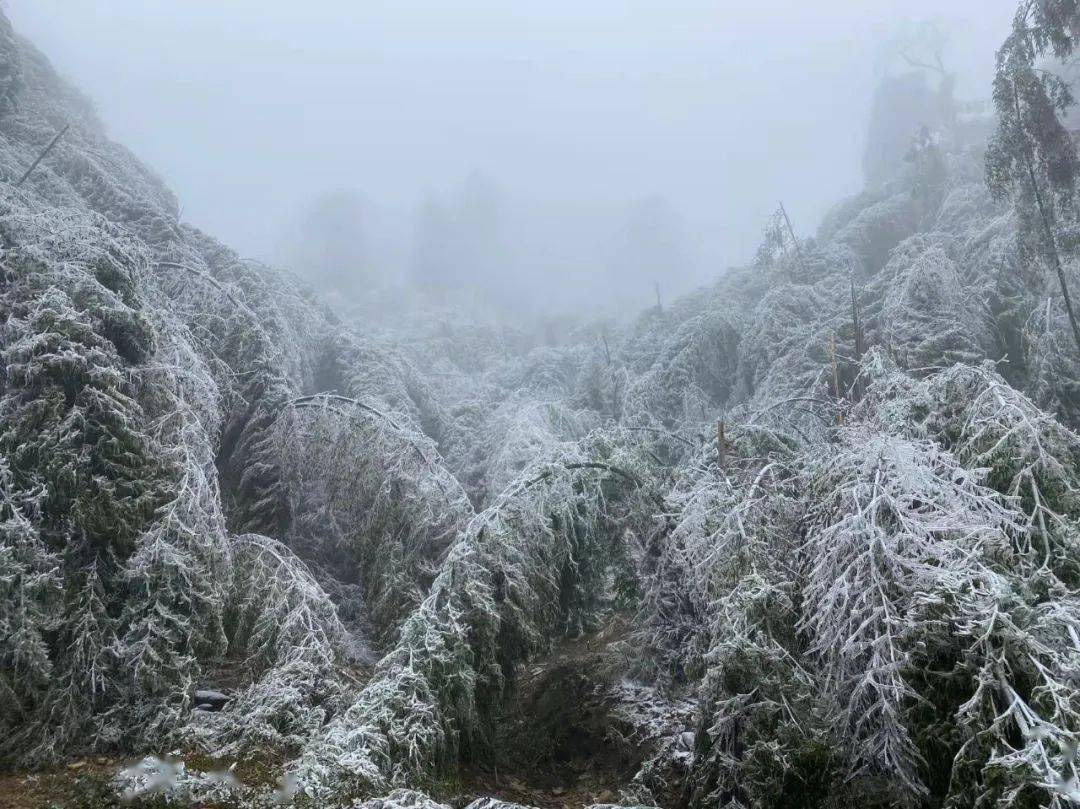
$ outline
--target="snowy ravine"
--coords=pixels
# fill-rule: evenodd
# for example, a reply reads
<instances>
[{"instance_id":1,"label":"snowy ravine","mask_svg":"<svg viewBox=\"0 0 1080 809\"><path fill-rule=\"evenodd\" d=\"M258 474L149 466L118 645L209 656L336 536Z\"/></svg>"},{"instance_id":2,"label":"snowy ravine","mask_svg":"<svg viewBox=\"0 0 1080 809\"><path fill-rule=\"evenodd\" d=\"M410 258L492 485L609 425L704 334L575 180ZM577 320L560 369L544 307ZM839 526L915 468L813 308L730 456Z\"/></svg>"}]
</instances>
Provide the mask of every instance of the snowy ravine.
<instances>
[{"instance_id":1,"label":"snowy ravine","mask_svg":"<svg viewBox=\"0 0 1080 809\"><path fill-rule=\"evenodd\" d=\"M1032 246L1030 206L987 184L984 155L994 122L966 118L918 143L889 179L836 206L812 239L771 234L755 262L624 327L582 328L556 348L443 311L402 312L393 325L342 321L290 274L250 262L180 220L176 199L154 174L105 136L88 103L0 16L0 763L7 772L111 761L106 791L137 803L495 809L503 805L1012 807L1080 805L1076 758L1080 702L1080 358L1046 253ZM14 184L66 124L71 127L20 188ZM1065 257L1062 273L1080 290L1076 258Z\"/></svg>"}]
</instances>

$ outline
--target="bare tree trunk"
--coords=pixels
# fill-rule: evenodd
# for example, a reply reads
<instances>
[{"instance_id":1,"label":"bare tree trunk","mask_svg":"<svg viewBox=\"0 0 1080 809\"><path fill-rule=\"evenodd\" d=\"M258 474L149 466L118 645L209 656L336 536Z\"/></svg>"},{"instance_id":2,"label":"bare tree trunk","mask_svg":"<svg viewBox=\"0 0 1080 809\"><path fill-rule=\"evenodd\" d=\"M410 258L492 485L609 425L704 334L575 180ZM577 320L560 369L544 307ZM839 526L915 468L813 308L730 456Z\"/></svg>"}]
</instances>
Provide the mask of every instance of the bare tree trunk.
<instances>
[{"instance_id":1,"label":"bare tree trunk","mask_svg":"<svg viewBox=\"0 0 1080 809\"><path fill-rule=\"evenodd\" d=\"M854 336L854 347L856 366L856 376L853 388L853 397L856 402L862 399L861 364L864 351L862 328L853 278L851 284L851 295L852 317Z\"/></svg>"},{"instance_id":2,"label":"bare tree trunk","mask_svg":"<svg viewBox=\"0 0 1080 809\"><path fill-rule=\"evenodd\" d=\"M835 334L831 334L830 339L829 350L831 363L834 399L839 402L841 398L839 387L838 365L836 353ZM837 424L843 424L843 411L838 408L837 413Z\"/></svg>"},{"instance_id":3,"label":"bare tree trunk","mask_svg":"<svg viewBox=\"0 0 1080 809\"><path fill-rule=\"evenodd\" d=\"M719 467L722 471L725 467L726 461L725 431L724 426L724 422L721 418L717 425L717 450Z\"/></svg>"},{"instance_id":4,"label":"bare tree trunk","mask_svg":"<svg viewBox=\"0 0 1080 809\"><path fill-rule=\"evenodd\" d=\"M783 216L785 223L793 244L801 269L805 272L806 268L805 262L797 239L794 232L790 219L782 202L780 200L779 208Z\"/></svg>"},{"instance_id":5,"label":"bare tree trunk","mask_svg":"<svg viewBox=\"0 0 1080 809\"><path fill-rule=\"evenodd\" d=\"M26 180L42 161L51 151L60 139L68 130L71 125L67 124L60 130L18 181L15 187L21 187Z\"/></svg>"},{"instance_id":6,"label":"bare tree trunk","mask_svg":"<svg viewBox=\"0 0 1080 809\"><path fill-rule=\"evenodd\" d=\"M1028 158L1028 170L1041 219L1049 253L1054 268L1058 278L1065 306L1077 348L1080 349L1080 331L1073 308L1066 278L1057 248L1052 226L1043 202L1041 193L1038 187L1034 171Z\"/></svg>"},{"instance_id":7,"label":"bare tree trunk","mask_svg":"<svg viewBox=\"0 0 1080 809\"><path fill-rule=\"evenodd\" d=\"M1074 313L1066 279L1057 246L1051 219L1043 200L1030 153L1024 149L1023 157L1037 205L1050 258L1058 278L1066 309L1077 348L1080 349L1080 330ZM1013 90L1015 109L1018 121L1022 121L1021 110L1018 93L1014 82Z\"/></svg>"}]
</instances>

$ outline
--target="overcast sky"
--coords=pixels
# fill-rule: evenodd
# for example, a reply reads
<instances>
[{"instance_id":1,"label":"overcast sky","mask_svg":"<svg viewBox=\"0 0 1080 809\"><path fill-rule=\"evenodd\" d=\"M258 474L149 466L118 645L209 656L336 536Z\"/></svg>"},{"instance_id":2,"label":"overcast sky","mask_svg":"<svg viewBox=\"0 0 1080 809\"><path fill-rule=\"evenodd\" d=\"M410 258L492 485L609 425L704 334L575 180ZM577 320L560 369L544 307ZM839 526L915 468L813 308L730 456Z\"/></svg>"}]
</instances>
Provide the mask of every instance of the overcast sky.
<instances>
[{"instance_id":1,"label":"overcast sky","mask_svg":"<svg viewBox=\"0 0 1080 809\"><path fill-rule=\"evenodd\" d=\"M315 195L329 188L355 188L376 205L410 211L426 193L452 187L477 168L515 195L582 206L662 195L682 218L689 236L712 266L745 260L756 246L765 217L782 197L801 232L810 233L828 206L861 185L859 161L871 94L883 70L881 46L903 22L937 18L951 31L946 60L960 73L960 95L987 95L994 55L1015 8L1015 0L652 0L44 0L5 0L11 20L93 99L112 136L129 146L168 180L184 206L184 216L252 256L273 256L284 228Z\"/></svg>"}]
</instances>

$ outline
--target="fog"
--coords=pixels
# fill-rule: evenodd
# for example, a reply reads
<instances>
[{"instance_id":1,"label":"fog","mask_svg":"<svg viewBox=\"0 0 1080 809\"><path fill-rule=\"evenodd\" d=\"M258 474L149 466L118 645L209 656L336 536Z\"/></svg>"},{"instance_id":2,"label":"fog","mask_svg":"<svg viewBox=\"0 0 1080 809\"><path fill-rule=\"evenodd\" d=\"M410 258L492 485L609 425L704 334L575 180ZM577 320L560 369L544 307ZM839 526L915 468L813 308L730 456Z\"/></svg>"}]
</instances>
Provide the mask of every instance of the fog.
<instances>
[{"instance_id":1,"label":"fog","mask_svg":"<svg viewBox=\"0 0 1080 809\"><path fill-rule=\"evenodd\" d=\"M889 43L917 21L932 20L948 36L943 55L961 98L988 97L994 54L1015 9L1015 0L824 0L593 2L425 2L225 0L7 0L13 24L92 97L109 132L157 170L181 198L184 217L248 255L313 271L349 264L349 270L311 280L349 296L424 275L445 281L459 271L491 299L515 312L628 311L674 295L752 257L768 217L782 200L800 236L811 235L828 207L863 185L861 159L873 91L883 76L910 71ZM311 247L324 223L320 209L342 217L328 246Z\"/></svg>"}]
</instances>

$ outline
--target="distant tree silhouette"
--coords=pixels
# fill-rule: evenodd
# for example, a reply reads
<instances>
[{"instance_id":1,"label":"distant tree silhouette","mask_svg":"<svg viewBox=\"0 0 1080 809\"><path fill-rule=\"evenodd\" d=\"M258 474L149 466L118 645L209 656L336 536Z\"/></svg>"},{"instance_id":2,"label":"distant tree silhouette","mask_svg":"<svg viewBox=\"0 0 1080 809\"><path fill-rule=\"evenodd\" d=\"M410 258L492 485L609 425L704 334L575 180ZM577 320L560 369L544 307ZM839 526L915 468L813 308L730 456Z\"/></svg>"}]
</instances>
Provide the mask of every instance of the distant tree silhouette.
<instances>
[{"instance_id":1,"label":"distant tree silhouette","mask_svg":"<svg viewBox=\"0 0 1080 809\"><path fill-rule=\"evenodd\" d=\"M503 295L513 283L507 276L506 252L501 211L502 199L496 185L483 172L473 171L447 203L433 196L425 200L416 216L411 276L415 286L428 289L466 289L486 295Z\"/></svg>"},{"instance_id":2,"label":"distant tree silhouette","mask_svg":"<svg viewBox=\"0 0 1080 809\"><path fill-rule=\"evenodd\" d=\"M629 208L611 268L613 294L640 307L646 304L654 295L658 285L660 290L677 286L672 281L684 275L687 262L681 238L678 217L663 197L656 195L638 201Z\"/></svg>"},{"instance_id":3,"label":"distant tree silhouette","mask_svg":"<svg viewBox=\"0 0 1080 809\"><path fill-rule=\"evenodd\" d=\"M877 185L886 180L898 170L911 148L912 140L925 131L932 135L942 130L951 130L956 123L955 75L946 68L943 56L946 40L945 32L933 22L924 22L906 28L894 37L887 51L887 62L890 67L897 66L904 72L897 74L887 74L878 85L872 102L871 116L863 158L864 177L869 185Z\"/></svg>"},{"instance_id":4,"label":"distant tree silhouette","mask_svg":"<svg viewBox=\"0 0 1080 809\"><path fill-rule=\"evenodd\" d=\"M331 291L350 297L361 291L373 281L373 271L367 253L364 231L364 205L359 195L352 191L340 190L325 193L316 198L307 210L300 224L297 242L292 251L292 263L298 272L322 290Z\"/></svg>"}]
</instances>

